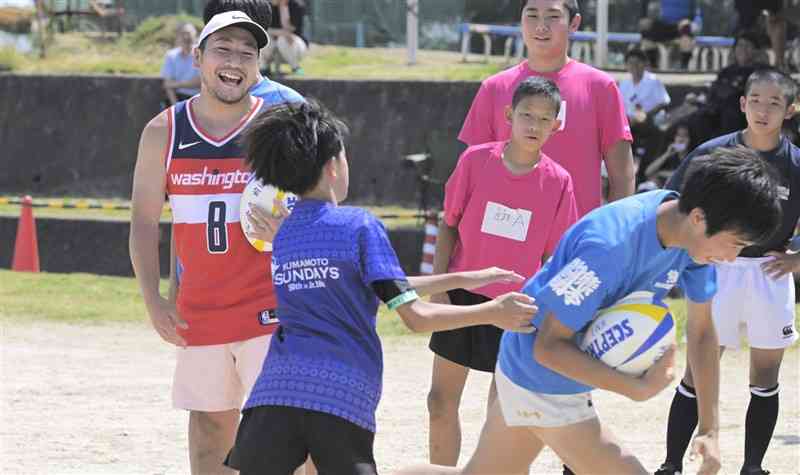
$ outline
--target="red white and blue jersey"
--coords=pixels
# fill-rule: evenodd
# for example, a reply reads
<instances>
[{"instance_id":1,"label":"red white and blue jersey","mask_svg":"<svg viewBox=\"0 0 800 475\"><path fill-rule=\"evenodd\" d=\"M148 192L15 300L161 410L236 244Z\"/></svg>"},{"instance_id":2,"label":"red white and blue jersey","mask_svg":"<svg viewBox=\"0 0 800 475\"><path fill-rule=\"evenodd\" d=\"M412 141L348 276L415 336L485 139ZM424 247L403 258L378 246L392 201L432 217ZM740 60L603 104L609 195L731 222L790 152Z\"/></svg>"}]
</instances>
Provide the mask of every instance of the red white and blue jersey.
<instances>
[{"instance_id":1,"label":"red white and blue jersey","mask_svg":"<svg viewBox=\"0 0 800 475\"><path fill-rule=\"evenodd\" d=\"M169 142L166 152L166 187L173 215L173 229L179 273L178 312L190 327L179 332L191 346L220 344L243 340L274 332L276 324L271 311L276 304L270 273L271 253L262 253L253 248L241 231L239 208L241 194L252 175L244 161L244 152L237 139L244 127L265 108L265 101L260 98L234 129L223 137L215 137L202 129L192 111L193 98L176 104L168 110Z\"/></svg>"}]
</instances>

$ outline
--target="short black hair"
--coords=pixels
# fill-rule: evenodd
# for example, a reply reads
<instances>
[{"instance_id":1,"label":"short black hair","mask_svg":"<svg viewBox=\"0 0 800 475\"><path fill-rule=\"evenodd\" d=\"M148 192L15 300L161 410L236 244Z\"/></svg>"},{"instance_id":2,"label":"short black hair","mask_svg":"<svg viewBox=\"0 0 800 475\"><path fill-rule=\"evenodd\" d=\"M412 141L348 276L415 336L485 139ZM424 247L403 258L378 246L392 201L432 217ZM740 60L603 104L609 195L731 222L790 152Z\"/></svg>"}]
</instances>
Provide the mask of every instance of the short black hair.
<instances>
[{"instance_id":1,"label":"short black hair","mask_svg":"<svg viewBox=\"0 0 800 475\"><path fill-rule=\"evenodd\" d=\"M526 97L542 97L551 102L555 110L556 115L559 113L561 105L561 97L559 89L555 82L549 79L537 76L531 76L522 81L515 89L512 99L512 108L516 108L519 103Z\"/></svg>"},{"instance_id":2,"label":"short black hair","mask_svg":"<svg viewBox=\"0 0 800 475\"><path fill-rule=\"evenodd\" d=\"M343 141L348 132L347 126L317 101L310 99L306 102L285 104L268 109L255 118L243 133L241 140L246 154L246 162L257 178L282 190L302 195L312 190L320 180L323 168L328 161L338 156L344 147Z\"/></svg>"},{"instance_id":3,"label":"short black hair","mask_svg":"<svg viewBox=\"0 0 800 475\"><path fill-rule=\"evenodd\" d=\"M272 7L269 0L209 0L204 7L203 16L203 21L207 24L216 14L232 11L241 11L248 15L252 20L260 25L265 31L270 28L272 21Z\"/></svg>"},{"instance_id":4,"label":"short black hair","mask_svg":"<svg viewBox=\"0 0 800 475\"><path fill-rule=\"evenodd\" d=\"M766 82L775 84L779 87L788 107L794 103L797 97L798 91L797 83L790 77L784 73L774 68L764 68L755 70L748 78L745 87L745 97L749 94L752 86L757 83L762 83Z\"/></svg>"},{"instance_id":5,"label":"short black hair","mask_svg":"<svg viewBox=\"0 0 800 475\"><path fill-rule=\"evenodd\" d=\"M779 177L776 170L755 152L743 146L737 146L733 148L718 148L709 155L698 157L689 164L679 200L679 210L686 215L694 208L700 208L705 215L706 227L706 235L711 236L722 231L734 232L742 238L755 243L765 243L779 227L782 216L782 211L778 191Z\"/></svg>"},{"instance_id":6,"label":"short black hair","mask_svg":"<svg viewBox=\"0 0 800 475\"><path fill-rule=\"evenodd\" d=\"M567 10L569 14L569 19L571 22L573 18L580 13L578 2L577 0L563 0L563 5ZM519 14L521 15L529 0L520 0Z\"/></svg>"},{"instance_id":7,"label":"short black hair","mask_svg":"<svg viewBox=\"0 0 800 475\"><path fill-rule=\"evenodd\" d=\"M633 48L629 50L625 53L624 60L626 63L631 58L637 58L641 60L646 63L649 61L649 60L645 52L641 49L637 47L638 48Z\"/></svg>"}]
</instances>

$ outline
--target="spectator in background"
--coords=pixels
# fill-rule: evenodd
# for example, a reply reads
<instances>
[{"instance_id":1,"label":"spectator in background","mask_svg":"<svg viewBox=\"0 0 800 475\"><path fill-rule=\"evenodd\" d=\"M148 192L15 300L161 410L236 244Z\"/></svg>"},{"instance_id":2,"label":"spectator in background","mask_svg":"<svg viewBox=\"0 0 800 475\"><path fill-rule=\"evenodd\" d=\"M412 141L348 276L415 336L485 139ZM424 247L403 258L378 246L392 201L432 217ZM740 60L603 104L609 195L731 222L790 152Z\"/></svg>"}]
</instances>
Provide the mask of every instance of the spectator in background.
<instances>
[{"instance_id":1,"label":"spectator in background","mask_svg":"<svg viewBox=\"0 0 800 475\"><path fill-rule=\"evenodd\" d=\"M649 0L642 0L642 18L639 24L639 30L642 36L642 49L647 54L651 67L658 67L659 59L658 43L666 43L677 42L680 51L682 68L687 70L694 46L694 34L701 29L700 18L697 14L699 9L696 4L696 0L662 0L657 4L651 4ZM691 19L695 17L695 23Z\"/></svg>"},{"instance_id":2,"label":"spectator in background","mask_svg":"<svg viewBox=\"0 0 800 475\"><path fill-rule=\"evenodd\" d=\"M758 23L763 13L767 12L768 16L766 25L766 29L775 57L775 68L784 69L784 59L786 47L786 39L787 23L784 6L786 0L735 0L735 8L738 14L737 33L747 32L755 34L760 34Z\"/></svg>"},{"instance_id":3,"label":"spectator in background","mask_svg":"<svg viewBox=\"0 0 800 475\"><path fill-rule=\"evenodd\" d=\"M755 71L770 66L756 61L758 44L757 38L753 33L746 32L737 34L734 45L734 63L721 70L710 87L706 105L693 113L686 119L698 143L702 143L714 137L746 128L746 122L742 113L739 100L744 94L745 85L748 77Z\"/></svg>"},{"instance_id":4,"label":"spectator in background","mask_svg":"<svg viewBox=\"0 0 800 475\"><path fill-rule=\"evenodd\" d=\"M271 0L273 10L277 10L278 14L273 16L269 33L273 40L264 51L262 55L266 75L280 75L280 65L285 63L290 66L292 74L302 75L303 71L300 64L308 49L308 42L303 33L303 23L306 12L306 6L304 0Z\"/></svg>"},{"instance_id":5,"label":"spectator in background","mask_svg":"<svg viewBox=\"0 0 800 475\"><path fill-rule=\"evenodd\" d=\"M680 123L675 127L673 140L669 145L664 153L649 163L646 167L642 167L645 180L655 184L657 188L662 188L669 179L674 171L678 168L683 160L693 148L690 130L688 124L684 123Z\"/></svg>"},{"instance_id":6,"label":"spectator in background","mask_svg":"<svg viewBox=\"0 0 800 475\"><path fill-rule=\"evenodd\" d=\"M631 78L622 80L619 85L620 91L625 102L626 113L630 124L634 140L633 148L634 154L641 158L652 154L661 147L661 132L657 125L665 116L664 110L670 105L670 97L663 84L653 73L646 71L647 57L642 49L634 48L626 53L625 58L626 69L631 74Z\"/></svg>"},{"instance_id":7,"label":"spectator in background","mask_svg":"<svg viewBox=\"0 0 800 475\"><path fill-rule=\"evenodd\" d=\"M193 63L192 50L196 42L197 30L192 24L187 23L178 28L176 38L177 47L170 50L166 53L161 72L163 84L167 99L164 108L191 97L199 93L200 89L200 75Z\"/></svg>"}]
</instances>

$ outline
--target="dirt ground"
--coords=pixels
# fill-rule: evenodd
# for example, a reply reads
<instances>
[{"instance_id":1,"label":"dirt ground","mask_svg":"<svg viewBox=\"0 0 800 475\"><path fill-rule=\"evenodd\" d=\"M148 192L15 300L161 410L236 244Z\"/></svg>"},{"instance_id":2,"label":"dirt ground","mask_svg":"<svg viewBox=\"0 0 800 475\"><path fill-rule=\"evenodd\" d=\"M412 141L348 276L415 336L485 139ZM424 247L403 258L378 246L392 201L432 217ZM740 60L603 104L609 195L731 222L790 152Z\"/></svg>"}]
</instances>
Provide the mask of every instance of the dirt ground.
<instances>
[{"instance_id":1,"label":"dirt ground","mask_svg":"<svg viewBox=\"0 0 800 475\"><path fill-rule=\"evenodd\" d=\"M12 324L5 322L0 328L0 474L188 474L186 431L187 415L170 406L170 384L174 361L172 350L145 325L83 326L48 323ZM394 338L385 342L386 368L383 399L378 414L376 456L383 474L396 467L424 461L427 456L427 415L425 405L432 359L424 338ZM602 418L651 471L662 462L666 418L672 394L671 388L647 403L634 403L605 392L595 392L596 406ZM775 474L800 474L800 351L788 352L781 375L781 414L764 466ZM721 446L724 474L738 474L743 446L743 425L749 394L747 387L747 352L729 352L723 361L721 400ZM490 378L484 374L475 374L469 378L462 409L463 435L462 463L473 452L484 415L484 399ZM560 473L560 464L552 452L546 450L532 466L531 474ZM696 466L689 464L686 473L694 473Z\"/></svg>"}]
</instances>

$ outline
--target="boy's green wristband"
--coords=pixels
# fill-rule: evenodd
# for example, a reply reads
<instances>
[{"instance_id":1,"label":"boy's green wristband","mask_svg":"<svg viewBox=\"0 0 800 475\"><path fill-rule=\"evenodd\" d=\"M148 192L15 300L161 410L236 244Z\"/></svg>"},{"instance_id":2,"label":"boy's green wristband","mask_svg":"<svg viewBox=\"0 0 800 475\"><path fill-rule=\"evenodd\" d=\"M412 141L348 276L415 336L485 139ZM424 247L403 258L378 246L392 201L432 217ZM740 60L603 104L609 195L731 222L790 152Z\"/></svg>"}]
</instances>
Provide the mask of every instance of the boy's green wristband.
<instances>
[{"instance_id":1,"label":"boy's green wristband","mask_svg":"<svg viewBox=\"0 0 800 475\"><path fill-rule=\"evenodd\" d=\"M400 306L411 301L419 299L419 297L415 290L412 289L401 294L395 297L385 304L390 310L394 310Z\"/></svg>"}]
</instances>

